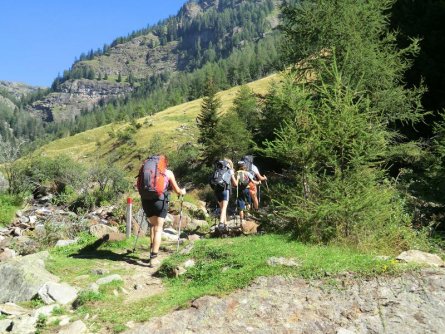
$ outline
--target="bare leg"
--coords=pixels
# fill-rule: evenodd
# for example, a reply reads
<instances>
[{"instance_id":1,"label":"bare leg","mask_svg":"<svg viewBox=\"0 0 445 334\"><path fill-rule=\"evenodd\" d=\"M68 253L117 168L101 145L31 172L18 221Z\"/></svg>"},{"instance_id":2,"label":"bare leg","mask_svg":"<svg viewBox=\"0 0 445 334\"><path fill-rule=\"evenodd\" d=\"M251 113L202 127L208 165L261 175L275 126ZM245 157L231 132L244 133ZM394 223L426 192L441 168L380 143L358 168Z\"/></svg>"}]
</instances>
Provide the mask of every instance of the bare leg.
<instances>
[{"instance_id":1,"label":"bare leg","mask_svg":"<svg viewBox=\"0 0 445 334\"><path fill-rule=\"evenodd\" d=\"M151 226L151 252L157 254L159 250L161 244L161 240L163 228L164 221L165 219L160 217L152 216L153 217L149 217L149 219Z\"/></svg>"},{"instance_id":2,"label":"bare leg","mask_svg":"<svg viewBox=\"0 0 445 334\"><path fill-rule=\"evenodd\" d=\"M250 194L254 210L258 210L259 205L258 200L256 189L254 191L250 190Z\"/></svg>"},{"instance_id":3,"label":"bare leg","mask_svg":"<svg viewBox=\"0 0 445 334\"><path fill-rule=\"evenodd\" d=\"M226 215L228 203L228 201L221 201L220 203L219 201L220 211L220 223L222 223L226 224Z\"/></svg>"}]
</instances>

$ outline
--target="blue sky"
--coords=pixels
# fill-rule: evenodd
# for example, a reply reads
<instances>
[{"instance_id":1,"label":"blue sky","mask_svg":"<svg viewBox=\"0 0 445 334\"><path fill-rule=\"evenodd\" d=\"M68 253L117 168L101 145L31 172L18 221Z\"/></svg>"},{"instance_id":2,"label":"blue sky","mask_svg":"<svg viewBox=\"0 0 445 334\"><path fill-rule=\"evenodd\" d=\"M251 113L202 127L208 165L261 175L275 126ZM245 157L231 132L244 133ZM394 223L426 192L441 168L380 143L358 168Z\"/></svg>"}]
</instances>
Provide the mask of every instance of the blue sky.
<instances>
[{"instance_id":1,"label":"blue sky","mask_svg":"<svg viewBox=\"0 0 445 334\"><path fill-rule=\"evenodd\" d=\"M75 57L79 57L82 52L86 53L91 49L95 50L102 47L105 43L110 44L116 38L156 23L160 20L176 14L186 0L25 0L0 0L0 80L15 81L38 86L50 86L54 78L72 65Z\"/></svg>"}]
</instances>

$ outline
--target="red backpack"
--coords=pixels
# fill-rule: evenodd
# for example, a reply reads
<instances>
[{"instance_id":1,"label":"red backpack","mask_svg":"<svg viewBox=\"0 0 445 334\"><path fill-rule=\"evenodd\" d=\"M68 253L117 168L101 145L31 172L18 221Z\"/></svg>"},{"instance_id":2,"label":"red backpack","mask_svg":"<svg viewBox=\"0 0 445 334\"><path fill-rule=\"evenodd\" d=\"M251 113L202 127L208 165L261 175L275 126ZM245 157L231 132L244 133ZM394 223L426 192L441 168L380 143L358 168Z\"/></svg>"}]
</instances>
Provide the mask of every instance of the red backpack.
<instances>
[{"instance_id":1,"label":"red backpack","mask_svg":"<svg viewBox=\"0 0 445 334\"><path fill-rule=\"evenodd\" d=\"M137 182L137 187L140 195L142 199L155 200L163 200L166 195L169 181L167 175L166 176L167 162L166 158L163 154L158 156L152 156L145 160L141 167L139 171Z\"/></svg>"}]
</instances>

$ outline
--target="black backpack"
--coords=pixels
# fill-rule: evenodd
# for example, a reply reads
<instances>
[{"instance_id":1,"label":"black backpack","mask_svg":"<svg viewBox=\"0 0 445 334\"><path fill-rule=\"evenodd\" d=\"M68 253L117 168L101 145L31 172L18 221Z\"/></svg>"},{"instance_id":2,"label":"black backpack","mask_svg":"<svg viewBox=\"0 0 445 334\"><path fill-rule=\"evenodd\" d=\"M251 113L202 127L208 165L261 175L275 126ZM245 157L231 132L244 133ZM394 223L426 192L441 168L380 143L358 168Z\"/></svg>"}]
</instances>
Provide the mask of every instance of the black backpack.
<instances>
[{"instance_id":1,"label":"black backpack","mask_svg":"<svg viewBox=\"0 0 445 334\"><path fill-rule=\"evenodd\" d=\"M242 158L242 162L243 160L247 171L253 174L252 168L253 164L254 156L252 155L247 155Z\"/></svg>"},{"instance_id":2,"label":"black backpack","mask_svg":"<svg viewBox=\"0 0 445 334\"><path fill-rule=\"evenodd\" d=\"M213 173L210 178L210 182L209 182L212 189L216 191L222 191L228 189L230 189L231 182L231 178L230 167L227 161L223 160L219 160L221 161L216 162L215 169Z\"/></svg>"}]
</instances>

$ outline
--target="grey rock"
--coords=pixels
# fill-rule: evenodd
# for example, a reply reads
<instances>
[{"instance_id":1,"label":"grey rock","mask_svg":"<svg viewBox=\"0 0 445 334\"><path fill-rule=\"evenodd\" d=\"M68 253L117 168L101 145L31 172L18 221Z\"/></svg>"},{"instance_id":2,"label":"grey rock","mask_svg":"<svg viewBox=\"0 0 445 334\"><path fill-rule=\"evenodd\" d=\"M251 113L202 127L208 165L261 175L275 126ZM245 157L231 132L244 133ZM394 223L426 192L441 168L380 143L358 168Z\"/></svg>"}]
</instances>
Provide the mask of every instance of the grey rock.
<instances>
[{"instance_id":1,"label":"grey rock","mask_svg":"<svg viewBox=\"0 0 445 334\"><path fill-rule=\"evenodd\" d=\"M347 281L340 290L328 285L322 280L307 281L302 279L282 277L261 277L247 288L233 293L223 298L208 296L202 297L194 301L189 309L179 310L165 316L153 319L126 331L127 334L157 333L291 333L363 334L368 333L408 333L412 334L443 333L445 326L445 288L445 270L440 270L417 273L406 273L401 277L378 277L364 280L347 277ZM421 287L410 292L412 286ZM384 300L380 296L387 296Z\"/></svg>"},{"instance_id":2,"label":"grey rock","mask_svg":"<svg viewBox=\"0 0 445 334\"><path fill-rule=\"evenodd\" d=\"M89 290L95 293L99 293L99 285L95 283L91 283L88 288L87 290Z\"/></svg>"},{"instance_id":3,"label":"grey rock","mask_svg":"<svg viewBox=\"0 0 445 334\"><path fill-rule=\"evenodd\" d=\"M52 211L51 210L44 207L37 209L35 212L36 215L39 216L48 216L52 214Z\"/></svg>"},{"instance_id":4,"label":"grey rock","mask_svg":"<svg viewBox=\"0 0 445 334\"><path fill-rule=\"evenodd\" d=\"M188 234L187 239L192 242L199 240L200 240L200 236L196 234L191 234L193 235L189 235Z\"/></svg>"},{"instance_id":5,"label":"grey rock","mask_svg":"<svg viewBox=\"0 0 445 334\"><path fill-rule=\"evenodd\" d=\"M402 252L396 259L400 261L406 262L409 263L415 263L428 265L436 267L444 267L445 265L444 261L437 255L424 252L417 250L410 250L408 251Z\"/></svg>"},{"instance_id":6,"label":"grey rock","mask_svg":"<svg viewBox=\"0 0 445 334\"><path fill-rule=\"evenodd\" d=\"M10 333L25 334L35 334L36 331L37 317L33 316L25 315L21 316L20 316L13 319L13 325L12 329Z\"/></svg>"},{"instance_id":7,"label":"grey rock","mask_svg":"<svg viewBox=\"0 0 445 334\"><path fill-rule=\"evenodd\" d=\"M35 225L35 224L37 221L37 216L31 215L33 216L29 216L29 222L31 225Z\"/></svg>"},{"instance_id":8,"label":"grey rock","mask_svg":"<svg viewBox=\"0 0 445 334\"><path fill-rule=\"evenodd\" d=\"M279 265L293 267L299 266L300 264L297 260L293 258L276 257L272 257L267 260L267 264L270 266L277 266Z\"/></svg>"},{"instance_id":9,"label":"grey rock","mask_svg":"<svg viewBox=\"0 0 445 334\"><path fill-rule=\"evenodd\" d=\"M30 311L26 309L13 303L7 303L0 305L0 314L11 315L16 316L25 314L29 312Z\"/></svg>"},{"instance_id":10,"label":"grey rock","mask_svg":"<svg viewBox=\"0 0 445 334\"><path fill-rule=\"evenodd\" d=\"M12 329L13 323L11 319L2 319L4 320L0 320L0 333L9 333Z\"/></svg>"},{"instance_id":11,"label":"grey rock","mask_svg":"<svg viewBox=\"0 0 445 334\"><path fill-rule=\"evenodd\" d=\"M30 221L29 217L25 216L21 216L19 219L19 223L24 224L28 224Z\"/></svg>"},{"instance_id":12,"label":"grey rock","mask_svg":"<svg viewBox=\"0 0 445 334\"><path fill-rule=\"evenodd\" d=\"M46 282L41 288L38 293L39 297L47 304L51 304L56 303L64 305L71 303L77 298L77 290L73 287L66 283Z\"/></svg>"},{"instance_id":13,"label":"grey rock","mask_svg":"<svg viewBox=\"0 0 445 334\"><path fill-rule=\"evenodd\" d=\"M101 278L96 281L96 284L100 285L107 284L113 281L123 281L122 277L121 276L117 274L115 274Z\"/></svg>"},{"instance_id":14,"label":"grey rock","mask_svg":"<svg viewBox=\"0 0 445 334\"><path fill-rule=\"evenodd\" d=\"M68 325L70 322L70 318L67 316L61 316L59 319L59 325L63 327L64 326Z\"/></svg>"},{"instance_id":15,"label":"grey rock","mask_svg":"<svg viewBox=\"0 0 445 334\"><path fill-rule=\"evenodd\" d=\"M45 226L44 224L36 224L34 230L37 235L44 235L46 233Z\"/></svg>"},{"instance_id":16,"label":"grey rock","mask_svg":"<svg viewBox=\"0 0 445 334\"><path fill-rule=\"evenodd\" d=\"M103 224L95 224L90 227L90 234L96 237L97 238L102 238L106 235L110 234L111 233L115 233L119 232L117 228L118 227L114 227Z\"/></svg>"},{"instance_id":17,"label":"grey rock","mask_svg":"<svg viewBox=\"0 0 445 334\"><path fill-rule=\"evenodd\" d=\"M5 261L10 259L16 257L16 252L14 250L7 248L3 248L5 249L0 249L0 261Z\"/></svg>"},{"instance_id":18,"label":"grey rock","mask_svg":"<svg viewBox=\"0 0 445 334\"><path fill-rule=\"evenodd\" d=\"M58 240L55 246L56 247L63 247L77 243L77 240L75 239L73 240Z\"/></svg>"},{"instance_id":19,"label":"grey rock","mask_svg":"<svg viewBox=\"0 0 445 334\"><path fill-rule=\"evenodd\" d=\"M17 237L21 236L22 234L22 229L19 227L14 227L13 231L13 235Z\"/></svg>"},{"instance_id":20,"label":"grey rock","mask_svg":"<svg viewBox=\"0 0 445 334\"><path fill-rule=\"evenodd\" d=\"M55 308L61 307L57 304L51 304L53 305L48 305L41 307L37 309L33 312L33 316L37 317L37 318L41 315L48 317L51 316L51 315Z\"/></svg>"},{"instance_id":21,"label":"grey rock","mask_svg":"<svg viewBox=\"0 0 445 334\"><path fill-rule=\"evenodd\" d=\"M58 333L61 334L84 334L88 332L88 328L87 327L81 320L78 320L61 329Z\"/></svg>"},{"instance_id":22,"label":"grey rock","mask_svg":"<svg viewBox=\"0 0 445 334\"><path fill-rule=\"evenodd\" d=\"M164 229L161 236L162 240L173 241L177 241L178 239L178 235L176 234L171 233L170 231L165 231Z\"/></svg>"},{"instance_id":23,"label":"grey rock","mask_svg":"<svg viewBox=\"0 0 445 334\"><path fill-rule=\"evenodd\" d=\"M45 283L49 281L58 281L59 279L55 276L49 273L45 268L44 261L49 255L47 251L21 257L17 257L0 264L0 303L10 302L14 302L14 303L31 300Z\"/></svg>"}]
</instances>

